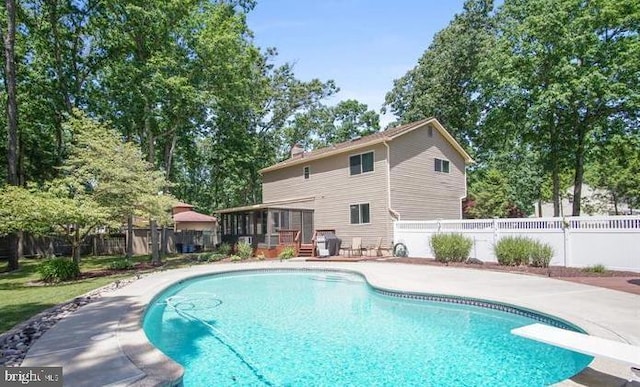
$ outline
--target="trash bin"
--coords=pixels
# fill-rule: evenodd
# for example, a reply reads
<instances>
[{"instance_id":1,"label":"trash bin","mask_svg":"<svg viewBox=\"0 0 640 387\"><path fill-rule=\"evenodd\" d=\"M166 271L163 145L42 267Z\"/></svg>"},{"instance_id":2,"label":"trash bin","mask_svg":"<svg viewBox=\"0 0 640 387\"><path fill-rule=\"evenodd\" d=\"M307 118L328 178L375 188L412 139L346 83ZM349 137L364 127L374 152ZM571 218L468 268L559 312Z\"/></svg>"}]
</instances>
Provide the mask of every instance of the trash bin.
<instances>
[{"instance_id":1,"label":"trash bin","mask_svg":"<svg viewBox=\"0 0 640 387\"><path fill-rule=\"evenodd\" d=\"M325 236L321 235L317 237L317 252L319 257L326 257L330 256L329 250L328 250Z\"/></svg>"},{"instance_id":2,"label":"trash bin","mask_svg":"<svg viewBox=\"0 0 640 387\"><path fill-rule=\"evenodd\" d=\"M184 253L185 251L183 249L184 246L183 243L177 243L175 244L176 248L176 252L180 253Z\"/></svg>"}]
</instances>

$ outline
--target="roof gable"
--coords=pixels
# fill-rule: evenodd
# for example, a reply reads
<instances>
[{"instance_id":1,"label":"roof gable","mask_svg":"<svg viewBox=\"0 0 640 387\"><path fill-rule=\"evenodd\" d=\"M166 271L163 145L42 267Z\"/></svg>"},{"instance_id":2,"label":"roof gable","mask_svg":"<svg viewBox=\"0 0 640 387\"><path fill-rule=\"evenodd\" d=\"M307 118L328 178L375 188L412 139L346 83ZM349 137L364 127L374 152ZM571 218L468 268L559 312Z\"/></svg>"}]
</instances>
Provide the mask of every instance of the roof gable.
<instances>
[{"instance_id":1,"label":"roof gable","mask_svg":"<svg viewBox=\"0 0 640 387\"><path fill-rule=\"evenodd\" d=\"M393 141L393 139L417 129L431 125L442 135L463 158L467 164L473 163L473 159L470 156L462 147L435 118L428 118L422 120L392 128L363 137L344 142L309 152L305 152L301 154L260 170L259 172L263 173L278 170L287 167L306 163L310 161L328 157L350 151L380 143Z\"/></svg>"}]
</instances>

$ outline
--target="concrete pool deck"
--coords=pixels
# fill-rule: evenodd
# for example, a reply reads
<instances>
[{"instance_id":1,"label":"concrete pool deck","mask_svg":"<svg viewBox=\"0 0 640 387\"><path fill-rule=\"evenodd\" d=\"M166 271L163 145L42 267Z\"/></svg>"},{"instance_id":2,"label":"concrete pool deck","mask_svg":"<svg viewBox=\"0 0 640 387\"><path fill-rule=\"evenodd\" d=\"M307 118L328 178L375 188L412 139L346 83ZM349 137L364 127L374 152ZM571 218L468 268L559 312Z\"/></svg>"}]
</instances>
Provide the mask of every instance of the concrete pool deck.
<instances>
[{"instance_id":1,"label":"concrete pool deck","mask_svg":"<svg viewBox=\"0 0 640 387\"><path fill-rule=\"evenodd\" d=\"M640 345L640 296L613 290L541 277L497 272L392 263L366 262L349 263L339 262L322 263L265 261L259 262L201 265L151 274L115 291L105 294L102 298L79 309L46 332L30 349L22 366L63 366L65 385L76 386L137 385L143 386L168 385L181 379L182 369L150 344L142 330L141 321L146 306L156 294L172 284L189 277L220 272L253 269L332 269L356 271L364 275L372 286L391 290L467 297L510 304L552 315L577 325L592 335L634 345ZM565 386L587 385L620 386L640 386L638 382L628 383L633 377L628 366L597 357L590 367L572 379L559 383Z\"/></svg>"}]
</instances>

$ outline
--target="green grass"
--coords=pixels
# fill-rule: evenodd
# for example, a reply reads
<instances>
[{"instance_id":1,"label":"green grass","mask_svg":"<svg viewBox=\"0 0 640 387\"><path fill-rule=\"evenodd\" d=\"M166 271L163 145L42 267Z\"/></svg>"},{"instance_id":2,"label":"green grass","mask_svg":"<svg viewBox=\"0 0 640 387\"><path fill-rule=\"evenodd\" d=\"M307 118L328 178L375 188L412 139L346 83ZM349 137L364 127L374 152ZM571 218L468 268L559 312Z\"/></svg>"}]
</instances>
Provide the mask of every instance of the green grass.
<instances>
[{"instance_id":1,"label":"green grass","mask_svg":"<svg viewBox=\"0 0 640 387\"><path fill-rule=\"evenodd\" d=\"M7 262L0 262L0 289L1 293L0 302L0 333L7 331L17 324L48 308L72 299L90 291L108 284L119 279L127 278L133 276L136 272L130 271L102 277L89 278L57 284L43 285L39 280L37 269L40 259L21 259L20 264L20 270L6 273ZM84 257L81 262L80 267L82 273L107 269L112 261L125 258L109 256L110 257ZM162 270L188 266L196 263L188 257L180 255L163 259ZM149 256L137 256L131 259L135 262L149 262Z\"/></svg>"}]
</instances>

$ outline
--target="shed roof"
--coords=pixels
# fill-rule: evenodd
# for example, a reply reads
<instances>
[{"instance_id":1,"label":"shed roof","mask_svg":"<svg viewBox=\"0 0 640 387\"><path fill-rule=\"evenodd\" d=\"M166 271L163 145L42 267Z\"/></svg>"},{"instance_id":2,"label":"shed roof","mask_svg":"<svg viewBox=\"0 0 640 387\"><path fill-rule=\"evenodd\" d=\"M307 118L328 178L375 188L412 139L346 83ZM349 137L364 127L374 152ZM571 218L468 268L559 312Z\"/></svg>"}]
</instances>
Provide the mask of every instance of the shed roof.
<instances>
[{"instance_id":1,"label":"shed roof","mask_svg":"<svg viewBox=\"0 0 640 387\"><path fill-rule=\"evenodd\" d=\"M215 217L203 214L193 211L186 211L184 212L178 213L173 216L174 222L217 222L217 218Z\"/></svg>"}]
</instances>

